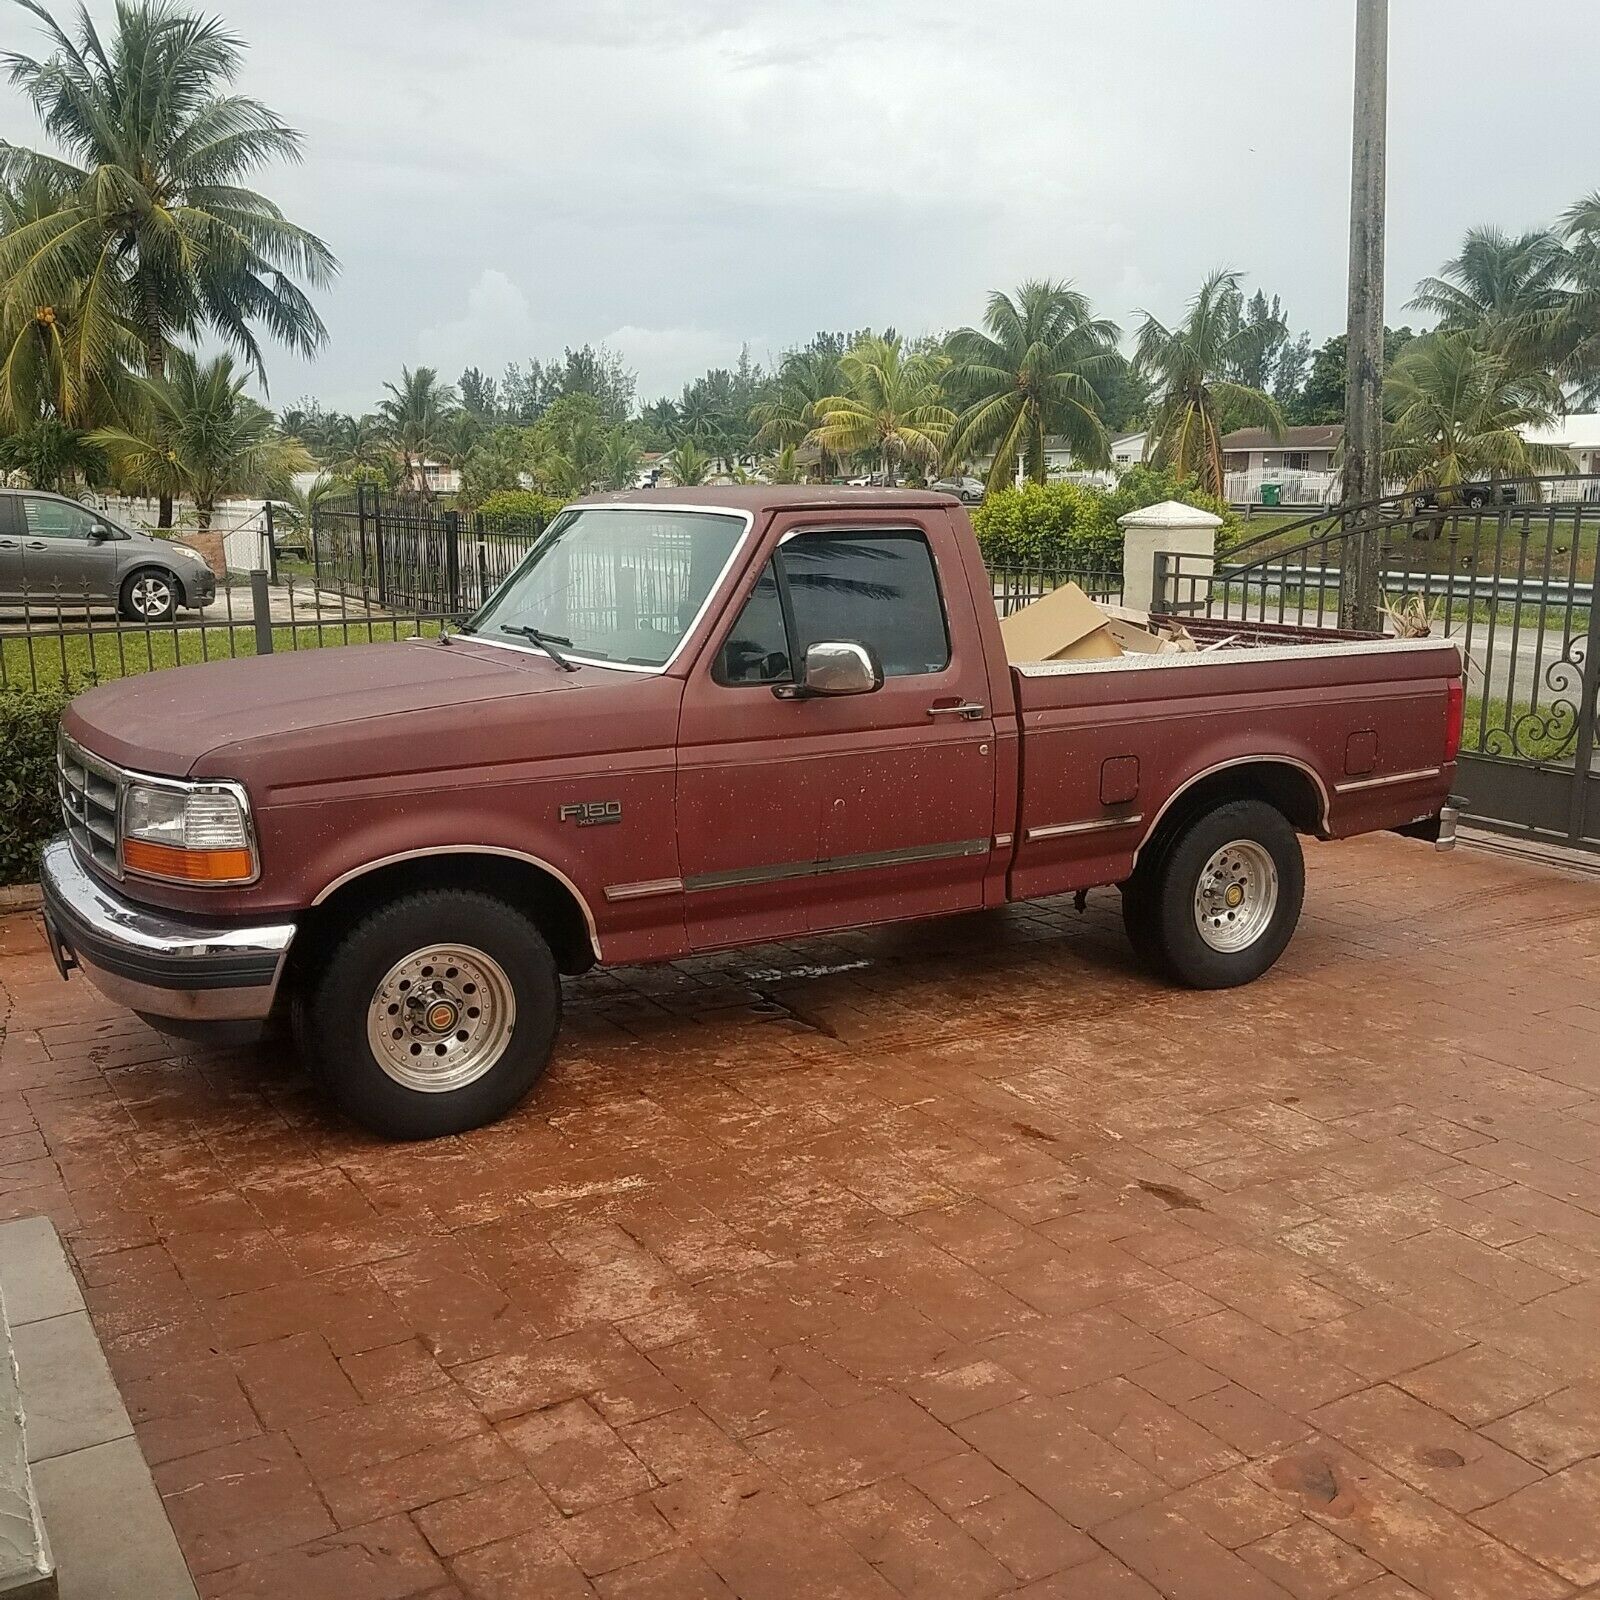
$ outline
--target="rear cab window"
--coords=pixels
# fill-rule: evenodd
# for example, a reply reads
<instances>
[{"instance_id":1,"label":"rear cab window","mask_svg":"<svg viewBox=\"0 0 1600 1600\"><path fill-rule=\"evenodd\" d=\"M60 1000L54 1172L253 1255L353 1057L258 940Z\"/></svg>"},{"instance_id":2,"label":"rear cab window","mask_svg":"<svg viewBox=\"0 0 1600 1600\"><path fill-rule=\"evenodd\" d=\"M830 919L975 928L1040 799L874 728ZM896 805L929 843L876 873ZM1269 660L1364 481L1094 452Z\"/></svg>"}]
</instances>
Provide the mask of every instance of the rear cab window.
<instances>
[{"instance_id":1,"label":"rear cab window","mask_svg":"<svg viewBox=\"0 0 1600 1600\"><path fill-rule=\"evenodd\" d=\"M938 673L950 665L951 650L948 625L936 568L926 535L915 529L827 529L790 534L767 563L718 652L713 668L714 681L728 686L792 683L795 664L815 642L848 641L868 646L887 678Z\"/></svg>"}]
</instances>

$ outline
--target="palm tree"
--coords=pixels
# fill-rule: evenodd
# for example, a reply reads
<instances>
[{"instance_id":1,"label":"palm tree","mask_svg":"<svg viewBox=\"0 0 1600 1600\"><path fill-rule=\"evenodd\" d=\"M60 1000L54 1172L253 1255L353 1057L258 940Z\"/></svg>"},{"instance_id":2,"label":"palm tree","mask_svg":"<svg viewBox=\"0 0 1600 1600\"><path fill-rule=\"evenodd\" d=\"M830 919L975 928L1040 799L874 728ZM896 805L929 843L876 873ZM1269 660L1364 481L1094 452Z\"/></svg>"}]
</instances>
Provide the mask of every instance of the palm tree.
<instances>
[{"instance_id":1,"label":"palm tree","mask_svg":"<svg viewBox=\"0 0 1600 1600\"><path fill-rule=\"evenodd\" d=\"M711 458L697 447L692 439L684 438L662 462L663 472L672 484L681 487L693 487L705 484L709 479L713 464Z\"/></svg>"},{"instance_id":2,"label":"palm tree","mask_svg":"<svg viewBox=\"0 0 1600 1600\"><path fill-rule=\"evenodd\" d=\"M296 277L317 288L330 283L338 264L322 240L289 221L269 199L242 185L265 162L299 160L301 137L259 102L228 90L242 63L243 43L217 20L179 9L173 0L116 0L116 35L104 44L85 6L80 5L75 36L59 26L37 0L17 0L40 20L54 52L45 60L14 53L6 58L11 81L26 93L62 156L0 142L0 181L13 186L44 178L61 193L60 207L0 237L0 277L12 307L56 307L79 295L77 336L87 369L114 361L123 329L136 340L148 376L162 376L174 338L208 332L242 354L265 386L257 325L302 354L314 353L326 339L326 329ZM171 509L164 499L160 522L170 526Z\"/></svg>"},{"instance_id":3,"label":"palm tree","mask_svg":"<svg viewBox=\"0 0 1600 1600\"><path fill-rule=\"evenodd\" d=\"M1135 364L1155 381L1157 395L1152 414L1152 465L1172 467L1181 476L1196 476L1203 491L1220 496L1223 491L1222 412L1236 421L1264 426L1275 440L1283 435L1284 419L1276 402L1262 390L1226 380L1223 375L1241 352L1234 347L1240 339L1253 337L1252 330L1238 328L1227 313L1239 288L1240 272L1219 269L1208 275L1181 324L1170 330L1147 312L1138 337Z\"/></svg>"},{"instance_id":4,"label":"palm tree","mask_svg":"<svg viewBox=\"0 0 1600 1600\"><path fill-rule=\"evenodd\" d=\"M320 438L303 440L315 455L334 475L347 477L364 472L385 472L395 462L395 453L385 420L372 412L356 417L340 414L329 418Z\"/></svg>"},{"instance_id":5,"label":"palm tree","mask_svg":"<svg viewBox=\"0 0 1600 1600\"><path fill-rule=\"evenodd\" d=\"M926 353L907 354L900 338L867 337L853 346L839 360L843 391L817 402L819 421L810 438L822 449L837 454L869 453L877 456L887 484L894 486L898 467L904 463L932 464L939 459L956 420L945 399L940 380L941 361Z\"/></svg>"},{"instance_id":6,"label":"palm tree","mask_svg":"<svg viewBox=\"0 0 1600 1600\"><path fill-rule=\"evenodd\" d=\"M379 403L378 415L389 445L400 458L403 490L425 498L431 493L425 468L428 461L441 458L446 429L455 404L454 389L439 383L436 369L420 366L415 370L403 366L399 383L384 383L388 397Z\"/></svg>"},{"instance_id":7,"label":"palm tree","mask_svg":"<svg viewBox=\"0 0 1600 1600\"><path fill-rule=\"evenodd\" d=\"M992 452L989 487L1013 482L1020 458L1032 482L1046 482L1045 443L1048 434L1064 436L1078 462L1091 468L1110 465L1110 444L1095 383L1113 374L1122 362L1114 346L1119 332L1112 322L1092 318L1087 298L1064 282L1034 280L1022 284L1015 296L992 291L984 317L986 332L966 326L951 336L947 347L954 362L949 384L968 398L948 445L949 464L958 464L981 452Z\"/></svg>"},{"instance_id":8,"label":"palm tree","mask_svg":"<svg viewBox=\"0 0 1600 1600\"><path fill-rule=\"evenodd\" d=\"M126 371L139 361L136 343L124 327L114 322L108 330L110 346L97 351L85 341L86 285L73 283L57 304L31 305L8 293L0 294L0 424L21 430L36 420L54 419L69 429L81 429L114 415ZM7 238L60 209L64 188L54 175L39 169L27 172L15 187L0 182L0 237Z\"/></svg>"},{"instance_id":9,"label":"palm tree","mask_svg":"<svg viewBox=\"0 0 1600 1600\"><path fill-rule=\"evenodd\" d=\"M124 480L142 490L191 497L196 508L199 530L207 532L218 499L235 494L285 495L294 474L314 465L302 443L279 433L271 412L244 393L247 378L235 375L233 357L222 353L202 365L191 352L178 348L168 351L167 372L159 378L139 376L132 380L139 408L126 426L97 429L88 439L111 457Z\"/></svg>"},{"instance_id":10,"label":"palm tree","mask_svg":"<svg viewBox=\"0 0 1600 1600\"><path fill-rule=\"evenodd\" d=\"M797 458L797 447L791 443L783 446L777 453L763 458L760 464L760 469L767 482L774 485L797 485L803 481L802 471Z\"/></svg>"},{"instance_id":11,"label":"palm tree","mask_svg":"<svg viewBox=\"0 0 1600 1600\"><path fill-rule=\"evenodd\" d=\"M600 480L603 487L613 490L632 489L638 475L640 452L638 443L630 428L620 427L612 430L605 441L600 468Z\"/></svg>"},{"instance_id":12,"label":"palm tree","mask_svg":"<svg viewBox=\"0 0 1600 1600\"><path fill-rule=\"evenodd\" d=\"M485 431L484 426L478 417L466 409L459 406L448 414L439 437L439 459L446 465L459 471Z\"/></svg>"},{"instance_id":13,"label":"palm tree","mask_svg":"<svg viewBox=\"0 0 1600 1600\"><path fill-rule=\"evenodd\" d=\"M1442 490L1441 501L1449 502L1451 490L1464 482L1574 470L1571 458L1562 448L1527 443L1522 430L1549 424L1561 410L1561 392L1556 382L1545 374L1529 371L1507 352L1483 347L1471 333L1437 332L1409 342L1385 381L1385 406L1390 418L1383 463L1386 478L1403 480L1409 489L1428 487Z\"/></svg>"},{"instance_id":14,"label":"palm tree","mask_svg":"<svg viewBox=\"0 0 1600 1600\"><path fill-rule=\"evenodd\" d=\"M1551 230L1532 230L1513 236L1494 226L1469 229L1460 253L1442 266L1439 275L1422 279L1408 307L1437 316L1441 331L1474 333L1481 342L1524 357L1533 366L1541 363L1549 332L1549 315L1562 304L1567 265L1560 239Z\"/></svg>"},{"instance_id":15,"label":"palm tree","mask_svg":"<svg viewBox=\"0 0 1600 1600\"><path fill-rule=\"evenodd\" d=\"M756 449L777 449L802 444L814 433L820 422L819 403L843 388L838 357L824 350L791 351L782 359L771 392L752 406L749 419L755 430L753 442ZM824 479L832 476L834 463L825 452L819 468Z\"/></svg>"},{"instance_id":16,"label":"palm tree","mask_svg":"<svg viewBox=\"0 0 1600 1600\"><path fill-rule=\"evenodd\" d=\"M1559 376L1574 387L1577 406L1600 404L1600 189L1576 202L1562 217L1563 253L1571 289L1548 321L1550 332L1549 345Z\"/></svg>"},{"instance_id":17,"label":"palm tree","mask_svg":"<svg viewBox=\"0 0 1600 1600\"><path fill-rule=\"evenodd\" d=\"M45 417L32 422L16 433L0 438L0 472L18 472L25 475L32 488L62 493L72 480L95 481L102 477L106 468L105 452L93 445L82 430L70 427L53 417Z\"/></svg>"}]
</instances>

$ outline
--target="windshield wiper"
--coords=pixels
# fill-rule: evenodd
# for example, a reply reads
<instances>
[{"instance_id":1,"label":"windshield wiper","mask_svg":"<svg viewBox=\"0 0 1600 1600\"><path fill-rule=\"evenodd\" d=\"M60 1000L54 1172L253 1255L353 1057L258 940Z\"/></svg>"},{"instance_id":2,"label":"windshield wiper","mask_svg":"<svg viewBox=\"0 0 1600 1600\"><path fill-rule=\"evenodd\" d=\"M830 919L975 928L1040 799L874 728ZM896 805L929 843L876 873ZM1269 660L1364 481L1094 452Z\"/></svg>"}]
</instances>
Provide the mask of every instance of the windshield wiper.
<instances>
[{"instance_id":1,"label":"windshield wiper","mask_svg":"<svg viewBox=\"0 0 1600 1600\"><path fill-rule=\"evenodd\" d=\"M579 670L578 665L565 657L556 646L573 647L570 638L543 632L529 626L500 624L500 631L527 638L546 652L564 671L573 672Z\"/></svg>"}]
</instances>

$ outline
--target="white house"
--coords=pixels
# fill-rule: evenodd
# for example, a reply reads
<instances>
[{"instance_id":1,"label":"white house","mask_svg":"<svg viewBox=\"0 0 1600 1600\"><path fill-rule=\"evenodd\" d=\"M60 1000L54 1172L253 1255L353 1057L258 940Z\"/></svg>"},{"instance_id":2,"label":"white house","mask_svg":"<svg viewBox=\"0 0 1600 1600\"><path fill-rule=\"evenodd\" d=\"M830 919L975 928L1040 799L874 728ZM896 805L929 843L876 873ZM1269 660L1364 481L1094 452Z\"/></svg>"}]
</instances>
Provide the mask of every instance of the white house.
<instances>
[{"instance_id":1,"label":"white house","mask_svg":"<svg viewBox=\"0 0 1600 1600\"><path fill-rule=\"evenodd\" d=\"M1225 435L1222 440L1226 499L1237 504L1270 502L1274 496L1282 504L1322 504L1337 496L1336 456L1345 430L1339 423L1288 427L1277 440L1264 428L1241 429Z\"/></svg>"},{"instance_id":2,"label":"white house","mask_svg":"<svg viewBox=\"0 0 1600 1600\"><path fill-rule=\"evenodd\" d=\"M1584 474L1600 475L1600 413L1570 414L1548 427L1527 428L1521 429L1524 439L1531 444L1553 446L1567 450L1574 460L1573 471Z\"/></svg>"}]
</instances>

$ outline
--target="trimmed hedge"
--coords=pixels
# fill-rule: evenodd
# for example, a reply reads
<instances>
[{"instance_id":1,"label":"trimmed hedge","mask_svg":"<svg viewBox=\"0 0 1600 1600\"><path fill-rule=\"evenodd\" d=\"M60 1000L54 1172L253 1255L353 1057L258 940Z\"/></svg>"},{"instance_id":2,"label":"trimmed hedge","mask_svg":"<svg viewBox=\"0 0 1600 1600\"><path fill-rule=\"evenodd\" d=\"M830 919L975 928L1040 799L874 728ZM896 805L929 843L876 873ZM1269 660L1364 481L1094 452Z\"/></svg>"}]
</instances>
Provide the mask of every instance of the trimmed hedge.
<instances>
[{"instance_id":1,"label":"trimmed hedge","mask_svg":"<svg viewBox=\"0 0 1600 1600\"><path fill-rule=\"evenodd\" d=\"M62 712L78 688L51 687L38 690L0 689L0 886L36 880L42 844L61 828L55 773L57 731Z\"/></svg>"},{"instance_id":2,"label":"trimmed hedge","mask_svg":"<svg viewBox=\"0 0 1600 1600\"><path fill-rule=\"evenodd\" d=\"M500 490L490 494L474 509L488 518L534 518L546 523L561 510L566 502L558 498L532 490L517 489L513 490Z\"/></svg>"},{"instance_id":3,"label":"trimmed hedge","mask_svg":"<svg viewBox=\"0 0 1600 1600\"><path fill-rule=\"evenodd\" d=\"M991 491L973 514L974 528L985 559L990 566L1064 568L1114 574L1122 571L1122 532L1116 519L1130 511L1172 499L1211 511L1223 519L1216 544L1220 554L1235 538L1241 522L1225 503L1198 490L1193 479L1180 479L1168 470L1141 465L1129 466L1111 491L1070 482L1028 484Z\"/></svg>"}]
</instances>

